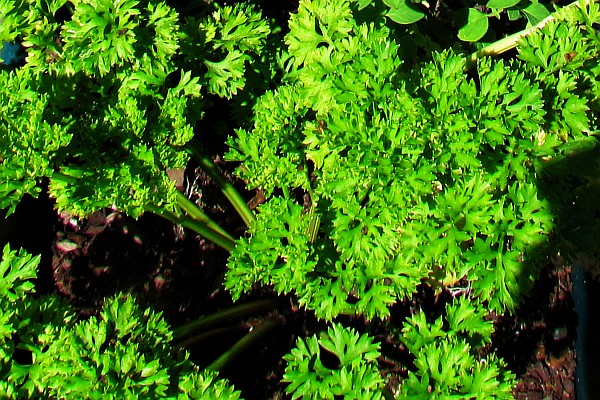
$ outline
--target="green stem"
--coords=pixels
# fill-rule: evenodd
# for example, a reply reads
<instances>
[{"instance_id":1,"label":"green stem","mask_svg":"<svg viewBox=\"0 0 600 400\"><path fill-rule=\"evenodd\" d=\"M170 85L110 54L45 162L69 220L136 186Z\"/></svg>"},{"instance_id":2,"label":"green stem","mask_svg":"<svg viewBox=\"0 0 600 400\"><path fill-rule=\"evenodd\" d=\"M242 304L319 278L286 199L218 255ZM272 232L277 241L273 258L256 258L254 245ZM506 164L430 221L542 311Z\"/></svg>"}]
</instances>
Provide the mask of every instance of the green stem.
<instances>
[{"instance_id":1,"label":"green stem","mask_svg":"<svg viewBox=\"0 0 600 400\"><path fill-rule=\"evenodd\" d=\"M263 299L230 307L227 309L187 323L176 328L173 332L173 340L175 341L179 340L195 331L203 330L207 330L217 325L237 319L240 319L248 315L258 313L262 311L275 308L276 301L272 299Z\"/></svg>"},{"instance_id":2,"label":"green stem","mask_svg":"<svg viewBox=\"0 0 600 400\"><path fill-rule=\"evenodd\" d=\"M250 347L255 342L264 336L274 328L281 323L279 320L271 319L262 322L259 326L255 328L236 343L218 358L210 364L207 368L216 371L220 371Z\"/></svg>"},{"instance_id":3,"label":"green stem","mask_svg":"<svg viewBox=\"0 0 600 400\"><path fill-rule=\"evenodd\" d=\"M149 211L162 217L165 218L174 223L190 229L194 231L217 245L230 252L235 248L236 244L235 240L227 234L224 234L211 228L206 225L187 216L179 216L169 211L163 210L153 205L147 205L145 208Z\"/></svg>"},{"instance_id":4,"label":"green stem","mask_svg":"<svg viewBox=\"0 0 600 400\"><path fill-rule=\"evenodd\" d=\"M192 336L185 340L174 345L173 347L177 349L184 348L190 350L195 346L200 343L209 339L217 336L221 336L242 330L247 331L250 325L244 324L238 324L238 325L219 328L208 331L198 335Z\"/></svg>"},{"instance_id":5,"label":"green stem","mask_svg":"<svg viewBox=\"0 0 600 400\"><path fill-rule=\"evenodd\" d=\"M468 71L476 65L477 60L486 56L498 55L517 47L520 40L543 28L550 22L557 18L557 13L555 12L544 19L537 24L531 27L499 40L483 48L467 57L465 67L465 71ZM581 0L572 3L562 8L559 11L572 7L584 7L588 5L591 0Z\"/></svg>"},{"instance_id":6,"label":"green stem","mask_svg":"<svg viewBox=\"0 0 600 400\"><path fill-rule=\"evenodd\" d=\"M235 188L222 174L209 156L205 154L200 145L196 140L192 140L186 144L185 148L200 165L200 166L213 180L220 188L223 193L241 217L246 225L250 227L253 223L255 219L254 215L239 193Z\"/></svg>"},{"instance_id":7,"label":"green stem","mask_svg":"<svg viewBox=\"0 0 600 400\"><path fill-rule=\"evenodd\" d=\"M72 184L76 183L79 178L70 176L57 171L54 171L51 176L50 179L60 181L65 183Z\"/></svg>"},{"instance_id":8,"label":"green stem","mask_svg":"<svg viewBox=\"0 0 600 400\"><path fill-rule=\"evenodd\" d=\"M209 217L197 206L191 201L182 193L178 191L176 195L178 205L186 212L188 216L202 224L226 237L232 238L226 231Z\"/></svg>"}]
</instances>

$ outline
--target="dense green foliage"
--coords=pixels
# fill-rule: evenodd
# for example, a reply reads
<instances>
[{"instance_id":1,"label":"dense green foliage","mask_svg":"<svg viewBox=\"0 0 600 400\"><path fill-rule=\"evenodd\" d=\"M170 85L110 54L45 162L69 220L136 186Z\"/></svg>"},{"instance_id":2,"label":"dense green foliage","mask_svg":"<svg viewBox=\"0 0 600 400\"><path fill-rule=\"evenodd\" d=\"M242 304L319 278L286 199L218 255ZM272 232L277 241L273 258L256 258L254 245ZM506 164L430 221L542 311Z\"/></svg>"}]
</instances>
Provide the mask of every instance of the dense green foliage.
<instances>
[{"instance_id":1,"label":"dense green foliage","mask_svg":"<svg viewBox=\"0 0 600 400\"><path fill-rule=\"evenodd\" d=\"M481 357L480 350L491 341L493 330L493 323L484 319L487 311L478 306L474 306L462 298L457 298L454 302L446 306L445 316L430 322L422 311L407 319L400 338L415 357L415 371L411 372L400 388L401 398L422 398L423 392L431 393L431 398L451 398L452 395L467 399L511 399L515 376L507 370L503 361L492 354L486 357Z\"/></svg>"},{"instance_id":2,"label":"dense green foliage","mask_svg":"<svg viewBox=\"0 0 600 400\"><path fill-rule=\"evenodd\" d=\"M182 23L174 9L159 1L55 1L39 3L25 1L0 3L0 41L21 40L27 51L26 63L22 68L0 73L1 118L0 153L1 166L0 207L13 209L23 195L39 193L39 183L44 177L49 179L50 194L55 198L58 210L84 217L99 209L113 207L136 217L145 211L152 211L174 220L187 213L221 238L225 247L232 247L232 239L193 208L177 195L175 186L165 173L167 169L185 167L189 159L186 147L195 135L194 127L203 115L204 97L208 95L231 96L245 86L244 70L263 46L270 29L259 12L250 6L214 7L215 11L199 20L191 18Z\"/></svg>"},{"instance_id":3,"label":"dense green foliage","mask_svg":"<svg viewBox=\"0 0 600 400\"><path fill-rule=\"evenodd\" d=\"M429 322L423 312L419 312L405 322L400 338L414 357L414 371L409 371L408 377L397 390L399 399L422 399L426 393L428 398L493 399L510 399L515 376L506 370L504 362L493 355L482 358L477 354L491 339L493 324L483 318L487 313L484 309L473 306L463 299L457 298L453 303L447 305L444 317ZM291 383L286 390L294 398L333 399L339 396L350 399L382 399L383 382L375 361L379 355L379 346L367 335L358 335L354 330L345 328L338 324L334 325L319 337L313 336L305 340L299 339L296 346L285 358L288 363L284 380Z\"/></svg>"},{"instance_id":4,"label":"dense green foliage","mask_svg":"<svg viewBox=\"0 0 600 400\"><path fill-rule=\"evenodd\" d=\"M302 0L279 36L280 29L254 5L201 4L202 11L192 15L156 0L55 0L47 1L0 1L0 41L21 42L27 55L23 66L0 69L0 207L12 212L24 195L38 195L45 182L58 210L81 218L106 207L137 217L148 210L198 232L230 252L224 284L236 301L259 285L271 285L277 293L294 295L301 307L330 322L342 314L386 321L392 305L410 298L424 283L439 293L449 288L462 292L436 319L417 311L394 334L414 358L397 388L386 387L378 365L380 346L367 330L361 334L336 322L321 335L298 339L295 348L285 356L287 392L295 398L510 398L514 377L489 349L493 327L486 314L513 311L534 282L555 232L563 242L580 244L566 234L580 230L581 220L566 221L560 207L574 202L597 209L597 192L580 201L600 171L572 179L572 169L586 163L577 157L597 149L600 115L600 13L598 3L589 1L556 12L541 28L527 33L518 44L518 58L509 60L464 55L459 41L450 48L433 42L422 25L405 30L392 22L415 22L426 14L406 1ZM38 259L6 248L0 267L0 396L62 398L237 398L241 396L212 371L197 371L184 353L171 349L172 333L160 314L140 308L127 293L108 299L99 315L79 320L68 306L54 297L33 297L33 280ZM186 166L191 155L216 183L248 226L246 234L237 241L176 190L165 171ZM238 128L228 137L226 161L239 163L236 173L251 189L262 189L266 199L252 212L203 151L203 140L221 140L201 128L220 124L207 114L216 98L229 100ZM489 0L487 10L476 10L470 1L456 16L459 40L476 42L488 31L488 20L505 10L513 20L523 13L533 25L548 14L537 1ZM570 197L558 193L575 181L580 185Z\"/></svg>"},{"instance_id":5,"label":"dense green foliage","mask_svg":"<svg viewBox=\"0 0 600 400\"><path fill-rule=\"evenodd\" d=\"M189 362L187 353L173 350L170 344L172 335L169 327L160 314L148 309L141 309L129 295L119 294L107 300L99 316L78 321L73 309L56 297L33 297L34 288L31 280L35 278L39 257L34 257L22 251L18 253L5 246L0 264L0 398L60 398L125 399L165 397L183 399L238 399L239 395L226 381L217 379L215 372L207 371L200 372Z\"/></svg>"},{"instance_id":6,"label":"dense green foliage","mask_svg":"<svg viewBox=\"0 0 600 400\"><path fill-rule=\"evenodd\" d=\"M571 143L596 142L590 134L598 130L598 119L589 108L597 109L599 37L592 25L599 20L595 3L588 11L573 10L526 40L519 47L521 61L479 60L476 79L465 74L465 58L450 51L433 53L431 61L403 70L397 44L383 20L359 24L352 17L351 3L344 0L303 1L297 14L292 16L286 42L288 47L286 84L266 94L257 102L253 128L238 131L227 159L243 162L237 173L252 187L262 187L271 199L259 208L258 221L232 253L226 284L236 299L256 281L274 285L277 291L297 293L300 303L328 320L341 313L362 313L369 318L387 316L389 305L412 294L423 280L439 288L454 285L466 278L474 296L494 310L514 309L537 275L537 255L543 252L553 225L550 205L537 191L538 174L548 161L558 159ZM309 195L308 204L299 205L293 191L299 188ZM564 57L571 52L577 54L569 61Z\"/></svg>"},{"instance_id":7,"label":"dense green foliage","mask_svg":"<svg viewBox=\"0 0 600 400\"><path fill-rule=\"evenodd\" d=\"M289 382L286 391L293 394L293 398L318 399L333 399L337 396L342 396L349 399L382 399L381 391L383 387L383 380L377 369L375 362L380 354L378 350L379 345L366 335L359 335L354 330L345 328L338 324L334 324L330 329L319 337L314 336L306 339L298 339L296 346L285 358L288 363L284 377L284 381ZM325 362L326 354L329 354L330 362Z\"/></svg>"}]
</instances>

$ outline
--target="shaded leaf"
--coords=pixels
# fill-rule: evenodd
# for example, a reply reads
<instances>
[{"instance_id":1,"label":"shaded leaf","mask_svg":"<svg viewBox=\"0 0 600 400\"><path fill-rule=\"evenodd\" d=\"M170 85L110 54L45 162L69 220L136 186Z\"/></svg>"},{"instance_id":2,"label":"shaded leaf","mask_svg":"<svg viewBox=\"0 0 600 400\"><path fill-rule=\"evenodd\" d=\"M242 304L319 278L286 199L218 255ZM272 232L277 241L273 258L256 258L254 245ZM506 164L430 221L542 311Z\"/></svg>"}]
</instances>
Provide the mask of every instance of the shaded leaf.
<instances>
[{"instance_id":1,"label":"shaded leaf","mask_svg":"<svg viewBox=\"0 0 600 400\"><path fill-rule=\"evenodd\" d=\"M503 9L507 8L512 7L520 3L523 0L491 0L487 3L487 7L494 9Z\"/></svg>"},{"instance_id":2,"label":"shaded leaf","mask_svg":"<svg viewBox=\"0 0 600 400\"><path fill-rule=\"evenodd\" d=\"M390 9L386 15L392 20L397 23L402 24L410 24L418 21L425 17L425 13L417 9L410 1L402 0L384 0L384 2Z\"/></svg>"},{"instance_id":3,"label":"shaded leaf","mask_svg":"<svg viewBox=\"0 0 600 400\"><path fill-rule=\"evenodd\" d=\"M457 12L457 23L459 27L458 39L469 42L476 42L484 36L488 29L489 24L487 15L473 8L469 8L467 9L462 9Z\"/></svg>"},{"instance_id":4,"label":"shaded leaf","mask_svg":"<svg viewBox=\"0 0 600 400\"><path fill-rule=\"evenodd\" d=\"M525 15L528 21L531 26L535 25L550 15L550 13L547 8L543 5L537 2L532 2L531 4L521 10Z\"/></svg>"}]
</instances>

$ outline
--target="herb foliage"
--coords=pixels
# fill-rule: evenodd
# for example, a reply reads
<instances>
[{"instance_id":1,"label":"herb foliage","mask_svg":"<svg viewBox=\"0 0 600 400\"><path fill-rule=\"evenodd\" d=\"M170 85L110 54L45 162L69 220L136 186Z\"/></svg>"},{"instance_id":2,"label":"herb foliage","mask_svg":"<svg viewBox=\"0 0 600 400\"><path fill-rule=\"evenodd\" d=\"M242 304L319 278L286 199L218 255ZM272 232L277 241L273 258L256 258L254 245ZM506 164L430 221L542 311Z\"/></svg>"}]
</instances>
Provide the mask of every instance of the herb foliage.
<instances>
[{"instance_id":1,"label":"herb foliage","mask_svg":"<svg viewBox=\"0 0 600 400\"><path fill-rule=\"evenodd\" d=\"M587 0L554 13L541 29L529 33L518 43L518 58L510 61L461 54L458 47L433 52L425 59L414 63L398 30L386 18L409 24L421 17L408 2L386 2L391 12L376 12L368 0L302 0L281 45L268 43L279 31L254 5L207 6L208 12L184 18L166 3L150 0L45 1L0 2L0 41L22 44L26 54L25 65L0 70L0 207L12 211L24 195L37 195L46 179L58 210L82 217L107 206L137 217L148 210L198 232L231 252L224 285L237 300L259 284L272 285L277 293L296 295L298 303L328 322L343 314L385 319L394 303L410 298L422 283L438 291L459 286L466 294L447 306L444 315L432 320L421 311L408 318L398 336L415 359L395 394L400 398L509 398L514 378L500 358L479 355L489 343L494 328L485 315L514 310L532 285L556 224L546 185L555 165L596 147L600 111L599 4ZM185 354L171 349L172 333L160 315L141 308L125 293L107 300L101 315L79 321L67 305L53 297L34 298L32 282L39 259L5 248L0 270L1 395L9 397L127 397L239 398L239 394L212 371L196 371ZM298 340L294 349L285 356L287 392L295 398L390 398L377 365L379 346L367 333L360 334L336 321L321 335ZM240 163L236 173L250 189L261 188L267 197L254 214L204 153L199 125L212 98L235 99L243 121L228 142L227 160ZM246 235L237 241L176 190L164 171L185 166L191 154L217 183L249 227ZM545 15L537 2L489 1L493 17L506 8L511 19L523 11L532 25ZM487 31L488 18L469 10L461 40L477 40ZM475 59L477 71L468 71Z\"/></svg>"},{"instance_id":2,"label":"herb foliage","mask_svg":"<svg viewBox=\"0 0 600 400\"><path fill-rule=\"evenodd\" d=\"M270 200L259 208L257 223L231 254L226 284L236 299L256 282L272 284L279 293L296 293L301 304L315 311L319 318L331 319L337 315L358 313L370 318L388 316L390 304L410 296L423 280L437 288L454 286L466 278L474 296L494 311L513 310L536 278L537 258L547 245L553 222L549 203L538 194L537 174L543 165L573 143L596 140L590 134L597 131L597 117L591 116L589 105L598 99L597 34L591 23L598 20L596 3L582 9L576 8L522 42L519 48L522 61L506 61L483 58L478 63L476 80L465 73L465 57L448 50L433 54L431 62L403 68L398 45L382 19L359 24L353 16L352 3L344 0L301 1L299 12L291 17L287 43L285 84L261 97L255 108L254 126L237 132L227 159L243 163L237 173L252 187L262 187ZM566 62L564 55L574 51L587 68L582 71ZM547 33L573 30L573 40L545 39ZM294 193L301 188L309 200L300 205ZM537 60L555 60L555 66L535 64Z\"/></svg>"},{"instance_id":3,"label":"herb foliage","mask_svg":"<svg viewBox=\"0 0 600 400\"><path fill-rule=\"evenodd\" d=\"M24 194L39 194L39 181L48 177L50 194L55 198L58 210L84 217L96 210L113 207L135 217L148 210L188 226L222 246L231 249L234 245L232 237L180 195L165 173L167 169L186 167L190 152L218 176L217 170L194 138L194 126L202 117L207 95L230 97L244 87L246 67L264 44L270 29L257 10L249 6L219 7L201 20L189 19L182 23L174 9L162 2L150 1L117 1L69 2L58 0L40 4L26 2L2 3L0 10L1 19L0 41L21 41L27 52L26 63L22 68L1 73L3 126L0 138L1 177L0 207L13 209ZM228 196L244 217L249 215L247 207L231 189Z\"/></svg>"},{"instance_id":4,"label":"herb foliage","mask_svg":"<svg viewBox=\"0 0 600 400\"><path fill-rule=\"evenodd\" d=\"M469 42L489 41L496 36L491 21L495 19L507 18L511 21L525 19L528 27L535 25L550 15L551 6L545 2L528 0L490 0L483 4L473 1L466 1L459 4L448 4L441 2L430 3L426 1L394 0L385 0L384 2L387 7L385 15L391 20L401 25L409 25L422 20L429 20L439 24L445 24L452 25L446 30L462 41ZM360 7L365 7L374 2L366 0L360 2Z\"/></svg>"},{"instance_id":5,"label":"herb foliage","mask_svg":"<svg viewBox=\"0 0 600 400\"><path fill-rule=\"evenodd\" d=\"M3 398L57 398L126 399L144 397L156 398L163 397L186 399L238 399L241 395L224 380L218 379L213 371L198 371L189 360L186 352L174 350L170 344L173 334L161 314L149 309L141 309L131 296L121 293L107 299L99 316L79 321L73 310L57 297L35 297L33 281L41 257L33 257L23 251L12 251L8 245L4 248L0 268L0 393Z\"/></svg>"}]
</instances>

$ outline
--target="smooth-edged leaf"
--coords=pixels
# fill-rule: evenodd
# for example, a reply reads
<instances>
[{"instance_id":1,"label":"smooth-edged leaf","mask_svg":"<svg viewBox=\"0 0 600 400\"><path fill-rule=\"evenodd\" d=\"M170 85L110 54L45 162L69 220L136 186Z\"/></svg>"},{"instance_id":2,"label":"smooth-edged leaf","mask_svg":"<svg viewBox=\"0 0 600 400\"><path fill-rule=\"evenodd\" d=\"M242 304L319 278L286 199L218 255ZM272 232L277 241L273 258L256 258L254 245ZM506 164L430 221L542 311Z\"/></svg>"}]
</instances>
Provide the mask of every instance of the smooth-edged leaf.
<instances>
[{"instance_id":1,"label":"smooth-edged leaf","mask_svg":"<svg viewBox=\"0 0 600 400\"><path fill-rule=\"evenodd\" d=\"M487 3L487 7L494 9L503 9L507 8L512 7L520 3L523 0L491 0Z\"/></svg>"},{"instance_id":2,"label":"smooth-edged leaf","mask_svg":"<svg viewBox=\"0 0 600 400\"><path fill-rule=\"evenodd\" d=\"M471 42L475 42L479 40L484 36L488 29L489 24L487 15L473 8L469 8L467 9L462 9L457 12L457 24L459 28L458 36L460 40Z\"/></svg>"},{"instance_id":3,"label":"smooth-edged leaf","mask_svg":"<svg viewBox=\"0 0 600 400\"><path fill-rule=\"evenodd\" d=\"M550 15L550 13L547 8L543 5L534 1L533 3L521 10L525 15L528 21L528 25L534 26L545 18Z\"/></svg>"},{"instance_id":4,"label":"smooth-edged leaf","mask_svg":"<svg viewBox=\"0 0 600 400\"><path fill-rule=\"evenodd\" d=\"M384 2L390 9L387 15L390 19L397 23L405 25L413 23L418 21L425 17L425 13L424 13L413 6L409 1L403 0L385 0Z\"/></svg>"},{"instance_id":5,"label":"smooth-edged leaf","mask_svg":"<svg viewBox=\"0 0 600 400\"><path fill-rule=\"evenodd\" d=\"M506 10L508 18L510 21L514 21L520 18L520 11L515 9L511 9L513 10Z\"/></svg>"},{"instance_id":6,"label":"smooth-edged leaf","mask_svg":"<svg viewBox=\"0 0 600 400\"><path fill-rule=\"evenodd\" d=\"M370 0L358 0L358 9L361 10L365 8L373 2Z\"/></svg>"}]
</instances>

